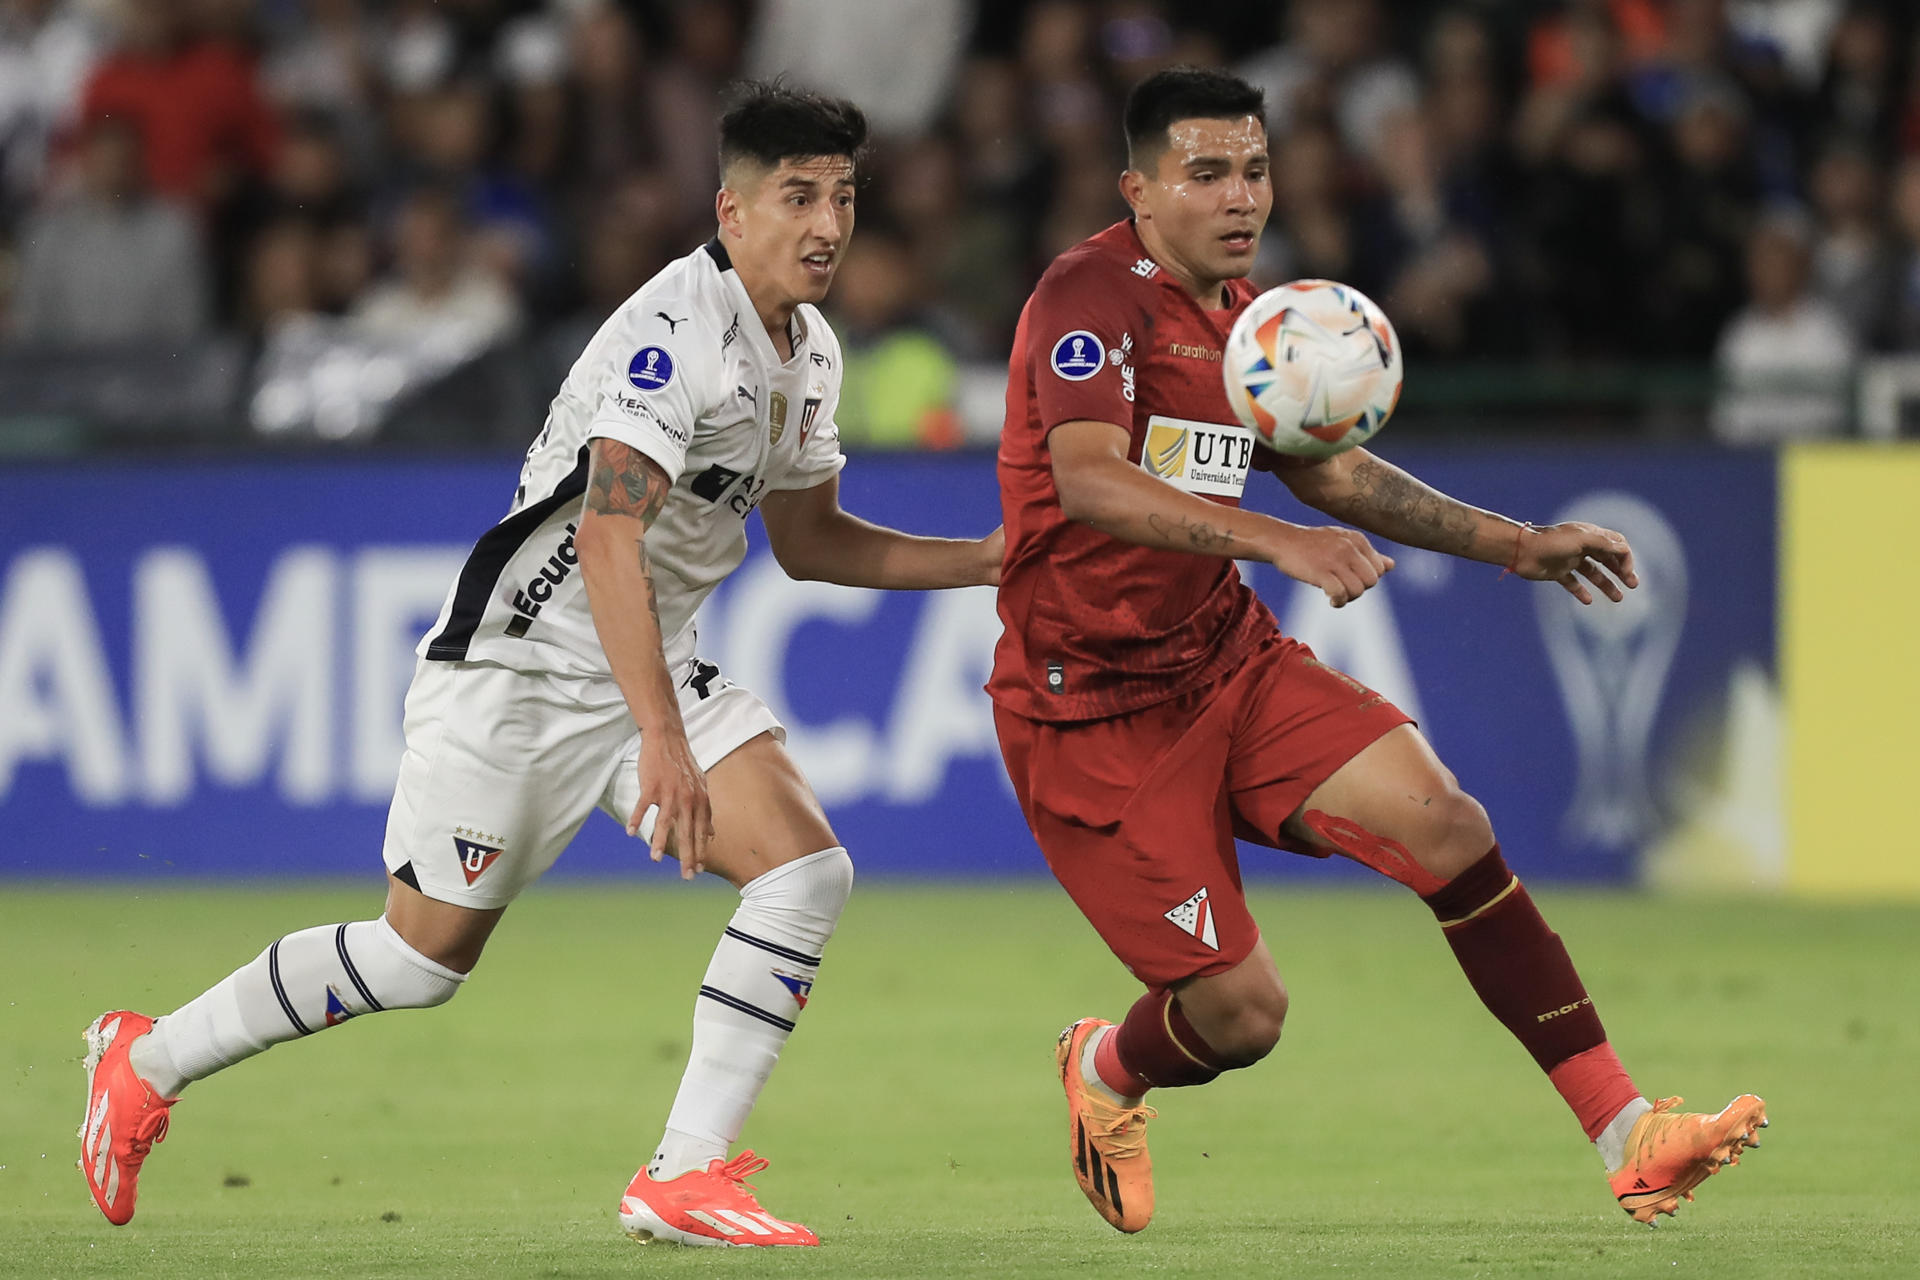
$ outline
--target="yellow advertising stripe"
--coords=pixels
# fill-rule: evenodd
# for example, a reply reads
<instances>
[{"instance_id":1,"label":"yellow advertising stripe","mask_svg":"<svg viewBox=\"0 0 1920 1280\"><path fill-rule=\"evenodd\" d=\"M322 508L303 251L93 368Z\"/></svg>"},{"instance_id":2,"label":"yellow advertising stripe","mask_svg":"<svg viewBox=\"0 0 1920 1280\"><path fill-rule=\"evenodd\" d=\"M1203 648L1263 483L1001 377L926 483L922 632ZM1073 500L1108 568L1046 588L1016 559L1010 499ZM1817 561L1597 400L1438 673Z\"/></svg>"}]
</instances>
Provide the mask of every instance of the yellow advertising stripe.
<instances>
[{"instance_id":1,"label":"yellow advertising stripe","mask_svg":"<svg viewBox=\"0 0 1920 1280\"><path fill-rule=\"evenodd\" d=\"M1805 894L1863 899L1920 898L1920 822L1912 805L1920 757L1920 577L1909 565L1920 546L1920 446L1827 445L1795 446L1783 455L1781 474L1781 670L1787 714L1789 885Z\"/></svg>"}]
</instances>

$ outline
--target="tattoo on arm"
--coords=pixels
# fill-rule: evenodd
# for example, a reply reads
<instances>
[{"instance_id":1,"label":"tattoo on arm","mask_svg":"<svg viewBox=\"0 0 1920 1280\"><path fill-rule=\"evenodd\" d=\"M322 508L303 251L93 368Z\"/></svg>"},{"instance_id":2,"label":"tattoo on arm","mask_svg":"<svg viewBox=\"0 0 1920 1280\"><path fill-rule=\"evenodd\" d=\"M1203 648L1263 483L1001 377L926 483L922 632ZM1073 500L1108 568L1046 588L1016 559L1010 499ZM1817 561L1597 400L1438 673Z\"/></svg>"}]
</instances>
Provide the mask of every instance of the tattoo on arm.
<instances>
[{"instance_id":1,"label":"tattoo on arm","mask_svg":"<svg viewBox=\"0 0 1920 1280\"><path fill-rule=\"evenodd\" d=\"M1225 554L1235 540L1230 531L1201 522L1191 521L1185 515L1173 520L1158 513L1148 513L1147 520L1149 527L1164 537L1171 539L1182 539L1196 552Z\"/></svg>"},{"instance_id":2,"label":"tattoo on arm","mask_svg":"<svg viewBox=\"0 0 1920 1280\"><path fill-rule=\"evenodd\" d=\"M646 553L644 542L639 542L636 547L642 576L645 583L647 604L657 632L661 628L655 583Z\"/></svg>"},{"instance_id":3,"label":"tattoo on arm","mask_svg":"<svg viewBox=\"0 0 1920 1280\"><path fill-rule=\"evenodd\" d=\"M603 514L618 514L638 517L644 526L650 527L667 501L672 486L663 470L643 453L617 441L598 437L592 444L591 465L586 504L588 511Z\"/></svg>"},{"instance_id":4,"label":"tattoo on arm","mask_svg":"<svg viewBox=\"0 0 1920 1280\"><path fill-rule=\"evenodd\" d=\"M1329 513L1403 543L1454 554L1464 554L1473 548L1480 518L1472 508L1422 483L1397 468L1369 457L1359 460L1348 477L1353 490L1327 505Z\"/></svg>"}]
</instances>

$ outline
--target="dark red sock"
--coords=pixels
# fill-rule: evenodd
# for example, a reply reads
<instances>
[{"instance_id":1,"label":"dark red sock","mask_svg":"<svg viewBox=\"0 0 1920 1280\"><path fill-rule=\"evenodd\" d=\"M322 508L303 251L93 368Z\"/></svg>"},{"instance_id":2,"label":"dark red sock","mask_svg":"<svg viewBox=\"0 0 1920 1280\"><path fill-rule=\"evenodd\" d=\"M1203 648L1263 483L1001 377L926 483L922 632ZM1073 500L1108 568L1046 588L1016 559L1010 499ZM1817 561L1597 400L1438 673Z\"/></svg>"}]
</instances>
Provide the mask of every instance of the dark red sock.
<instances>
[{"instance_id":1,"label":"dark red sock","mask_svg":"<svg viewBox=\"0 0 1920 1280\"><path fill-rule=\"evenodd\" d=\"M1174 993L1165 989L1147 992L1132 1007L1116 1032L1109 1037L1124 1072L1151 1087L1191 1086L1207 1083L1231 1066L1202 1039L1182 1011Z\"/></svg>"},{"instance_id":2,"label":"dark red sock","mask_svg":"<svg viewBox=\"0 0 1920 1280\"><path fill-rule=\"evenodd\" d=\"M1558 1087L1592 1137L1635 1095L1631 1082L1606 1043L1605 1031L1558 935L1548 927L1525 888L1507 867L1496 844L1486 855L1424 900L1433 910L1462 969L1487 1008L1522 1043Z\"/></svg>"},{"instance_id":3,"label":"dark red sock","mask_svg":"<svg viewBox=\"0 0 1920 1280\"><path fill-rule=\"evenodd\" d=\"M1603 1043L1558 1063L1549 1073L1549 1078L1573 1111L1589 1139L1596 1138L1622 1109L1641 1095L1610 1045Z\"/></svg>"}]
</instances>

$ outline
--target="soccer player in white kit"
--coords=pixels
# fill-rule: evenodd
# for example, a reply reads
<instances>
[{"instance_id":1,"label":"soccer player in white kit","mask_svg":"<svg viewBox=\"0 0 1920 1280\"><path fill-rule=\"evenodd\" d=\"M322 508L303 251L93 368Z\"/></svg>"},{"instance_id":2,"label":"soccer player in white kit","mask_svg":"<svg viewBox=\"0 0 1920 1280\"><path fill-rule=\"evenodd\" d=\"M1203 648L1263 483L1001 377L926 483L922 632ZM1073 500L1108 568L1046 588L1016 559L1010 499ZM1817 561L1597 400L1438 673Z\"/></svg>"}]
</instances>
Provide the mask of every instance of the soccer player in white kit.
<instances>
[{"instance_id":1,"label":"soccer player in white kit","mask_svg":"<svg viewBox=\"0 0 1920 1280\"><path fill-rule=\"evenodd\" d=\"M716 238L654 277L603 325L567 376L527 457L510 514L478 540L426 640L405 707L405 749L385 840L388 898L382 917L293 932L182 1008L157 1019L120 1009L88 1026L88 1101L80 1161L98 1208L117 1225L133 1216L138 1171L184 1086L272 1046L372 1012L444 1004L467 978L504 909L556 859L595 806L607 811L689 878L704 870L727 878L742 895L698 991L691 1056L656 1153L621 1197L619 1221L634 1238L695 1244L817 1245L813 1231L766 1214L743 1181L767 1162L732 1148L804 1004L852 884L852 868L766 704L696 656L695 610L746 554L745 519L758 507L777 560L792 576L874 588L929 589L997 582L1002 534L975 541L919 538L857 520L838 506L840 347L818 310L854 226L855 169L867 123L851 103L757 84L722 118Z\"/></svg>"}]
</instances>

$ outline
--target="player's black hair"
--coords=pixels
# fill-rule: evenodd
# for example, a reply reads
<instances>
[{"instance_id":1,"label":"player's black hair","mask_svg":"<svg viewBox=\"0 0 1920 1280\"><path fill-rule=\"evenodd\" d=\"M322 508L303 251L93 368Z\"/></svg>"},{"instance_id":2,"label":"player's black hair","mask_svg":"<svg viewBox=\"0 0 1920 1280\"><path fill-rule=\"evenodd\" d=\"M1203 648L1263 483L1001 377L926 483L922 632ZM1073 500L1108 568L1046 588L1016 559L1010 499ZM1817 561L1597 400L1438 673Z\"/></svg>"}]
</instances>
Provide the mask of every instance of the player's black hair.
<instances>
[{"instance_id":1,"label":"player's black hair","mask_svg":"<svg viewBox=\"0 0 1920 1280\"><path fill-rule=\"evenodd\" d=\"M1264 92L1249 83L1225 72L1183 65L1157 72L1134 87L1127 100L1123 119L1131 167L1139 170L1167 144L1170 125L1185 119L1236 119L1250 115L1265 123Z\"/></svg>"},{"instance_id":2,"label":"player's black hair","mask_svg":"<svg viewBox=\"0 0 1920 1280\"><path fill-rule=\"evenodd\" d=\"M850 101L791 88L777 81L748 81L740 85L734 102L720 120L719 162L722 174L738 161L749 160L768 167L777 167L782 161L801 157L846 156L858 167L864 156L869 127L862 111Z\"/></svg>"}]
</instances>

